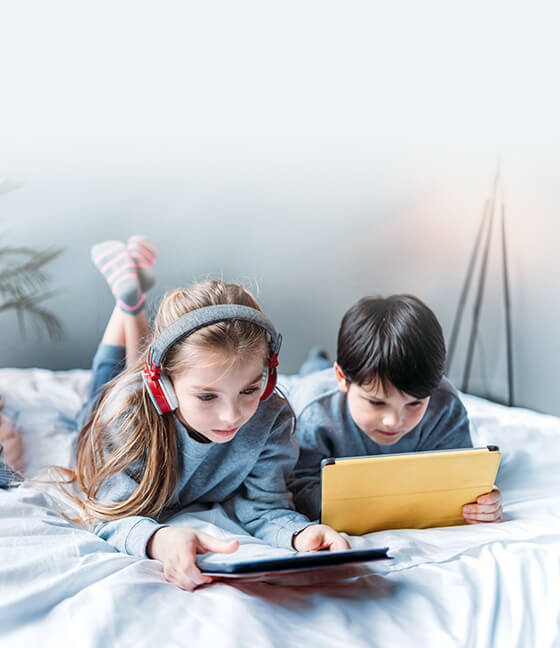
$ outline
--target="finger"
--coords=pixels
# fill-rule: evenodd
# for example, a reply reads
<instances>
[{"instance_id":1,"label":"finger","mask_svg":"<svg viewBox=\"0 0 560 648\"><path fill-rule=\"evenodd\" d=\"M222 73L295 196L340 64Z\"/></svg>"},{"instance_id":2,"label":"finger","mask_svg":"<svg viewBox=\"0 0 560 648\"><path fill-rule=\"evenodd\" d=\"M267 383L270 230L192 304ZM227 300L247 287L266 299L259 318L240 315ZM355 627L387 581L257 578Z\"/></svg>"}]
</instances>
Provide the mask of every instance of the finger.
<instances>
[{"instance_id":1,"label":"finger","mask_svg":"<svg viewBox=\"0 0 560 648\"><path fill-rule=\"evenodd\" d=\"M235 540L225 541L226 540L221 540L203 532L197 532L197 553L215 552L216 553L233 553L239 548L239 541Z\"/></svg>"},{"instance_id":2,"label":"finger","mask_svg":"<svg viewBox=\"0 0 560 648\"><path fill-rule=\"evenodd\" d=\"M181 572L181 570L174 569L172 568L168 569L164 567L164 576L166 581L177 586L182 589L187 591L191 591L197 587L196 583L191 580L187 575Z\"/></svg>"},{"instance_id":3,"label":"finger","mask_svg":"<svg viewBox=\"0 0 560 648\"><path fill-rule=\"evenodd\" d=\"M305 551L313 552L318 551L328 546L324 540L323 534L315 532L305 537L305 541L304 545Z\"/></svg>"},{"instance_id":4,"label":"finger","mask_svg":"<svg viewBox=\"0 0 560 648\"><path fill-rule=\"evenodd\" d=\"M477 498L477 502L484 503L491 501L501 501L502 496L500 491L495 485L492 490L488 493L482 495Z\"/></svg>"},{"instance_id":5,"label":"finger","mask_svg":"<svg viewBox=\"0 0 560 648\"><path fill-rule=\"evenodd\" d=\"M182 589L188 591L192 591L198 587L204 585L212 583L212 578L208 576L202 581L197 580L190 578L187 574L182 574L169 578L165 578L170 582L176 585Z\"/></svg>"},{"instance_id":6,"label":"finger","mask_svg":"<svg viewBox=\"0 0 560 648\"><path fill-rule=\"evenodd\" d=\"M200 585L210 583L213 579L208 575L204 574L203 575L196 562L197 549L194 542L188 544L186 553L181 564L181 579L188 584L191 590Z\"/></svg>"},{"instance_id":7,"label":"finger","mask_svg":"<svg viewBox=\"0 0 560 648\"><path fill-rule=\"evenodd\" d=\"M188 570L183 574L183 578L185 578L188 582L192 584L192 589L204 584L208 584L212 582L212 577L207 574L203 574L196 564L194 564L189 566Z\"/></svg>"},{"instance_id":8,"label":"finger","mask_svg":"<svg viewBox=\"0 0 560 648\"><path fill-rule=\"evenodd\" d=\"M329 547L330 551L346 551L350 549L350 546L347 540L341 535L337 534L338 535L334 538Z\"/></svg>"},{"instance_id":9,"label":"finger","mask_svg":"<svg viewBox=\"0 0 560 648\"><path fill-rule=\"evenodd\" d=\"M463 515L470 517L475 517L481 514L495 515L502 507L498 504L489 506L487 505L478 505L475 507L470 507L466 510L463 511Z\"/></svg>"},{"instance_id":10,"label":"finger","mask_svg":"<svg viewBox=\"0 0 560 648\"><path fill-rule=\"evenodd\" d=\"M485 522L490 522L501 521L502 517L502 513L501 510L496 512L490 513L485 513L469 514L468 516L464 516L466 521L470 523Z\"/></svg>"},{"instance_id":11,"label":"finger","mask_svg":"<svg viewBox=\"0 0 560 648\"><path fill-rule=\"evenodd\" d=\"M502 510L502 506L500 502L490 505L483 505L473 504L464 506L462 511L464 517L476 518L481 515L494 515L501 514Z\"/></svg>"},{"instance_id":12,"label":"finger","mask_svg":"<svg viewBox=\"0 0 560 648\"><path fill-rule=\"evenodd\" d=\"M476 504L481 505L488 505L499 502L501 500L497 497L494 497L490 495L480 496L476 501Z\"/></svg>"},{"instance_id":13,"label":"finger","mask_svg":"<svg viewBox=\"0 0 560 648\"><path fill-rule=\"evenodd\" d=\"M487 504L481 504L477 503L469 504L463 506L463 513L470 514L475 514L480 512L489 513L493 512L499 509L502 505L500 499Z\"/></svg>"},{"instance_id":14,"label":"finger","mask_svg":"<svg viewBox=\"0 0 560 648\"><path fill-rule=\"evenodd\" d=\"M470 525L483 524L488 524L499 523L503 521L503 517L498 517L498 518L486 520L478 519L465 518L465 523Z\"/></svg>"}]
</instances>

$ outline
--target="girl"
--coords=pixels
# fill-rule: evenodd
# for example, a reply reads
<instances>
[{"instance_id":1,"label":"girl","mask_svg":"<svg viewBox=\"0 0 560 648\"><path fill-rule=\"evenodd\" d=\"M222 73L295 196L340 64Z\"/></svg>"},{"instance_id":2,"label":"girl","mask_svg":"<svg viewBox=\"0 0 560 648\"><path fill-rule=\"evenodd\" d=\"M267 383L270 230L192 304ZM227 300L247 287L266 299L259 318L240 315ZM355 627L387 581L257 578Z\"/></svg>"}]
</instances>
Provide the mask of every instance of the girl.
<instances>
[{"instance_id":1,"label":"girl","mask_svg":"<svg viewBox=\"0 0 560 648\"><path fill-rule=\"evenodd\" d=\"M349 549L345 539L328 526L313 523L295 511L285 482L294 467L298 453L293 436L293 415L286 400L273 391L280 338L253 298L242 286L216 281L206 281L166 295L156 316L153 338L144 313L145 292L153 285L155 250L143 237L132 237L127 245L113 240L93 247L92 258L109 282L117 302L93 362L90 398L86 411L87 420L77 440L76 479L85 496L81 502L87 517L96 521L95 532L124 553L161 560L167 580L188 591L213 580L196 568L196 554L210 551L228 553L237 550L238 541L224 542L192 528L166 526L160 521L176 511L194 503L223 503L226 509L245 529L268 543L301 551Z\"/></svg>"}]
</instances>

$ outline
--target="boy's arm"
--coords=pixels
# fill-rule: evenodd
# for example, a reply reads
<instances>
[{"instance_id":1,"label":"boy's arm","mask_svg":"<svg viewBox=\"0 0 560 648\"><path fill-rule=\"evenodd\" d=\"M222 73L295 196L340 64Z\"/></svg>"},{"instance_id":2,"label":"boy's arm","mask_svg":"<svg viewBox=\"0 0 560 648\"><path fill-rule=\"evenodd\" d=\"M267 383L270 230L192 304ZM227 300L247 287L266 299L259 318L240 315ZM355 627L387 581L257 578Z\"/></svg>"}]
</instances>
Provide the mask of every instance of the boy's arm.
<instances>
[{"instance_id":1,"label":"boy's arm","mask_svg":"<svg viewBox=\"0 0 560 648\"><path fill-rule=\"evenodd\" d=\"M312 520L320 520L321 510L321 463L323 459L333 456L333 450L330 443L328 432L325 427L316 420L311 409L307 409L298 417L296 437L300 448L299 458L289 484L290 488L294 494L296 509L304 514Z\"/></svg>"},{"instance_id":2,"label":"boy's arm","mask_svg":"<svg viewBox=\"0 0 560 648\"><path fill-rule=\"evenodd\" d=\"M448 394L447 402L437 402L433 405L439 406L435 409L434 423L425 439L429 445L418 449L422 450L468 448L473 446L470 434L470 427L466 409L456 394ZM494 486L493 490L479 497L476 502L465 505L462 512L466 522L472 524L483 522L498 522L502 520L502 498L500 490Z\"/></svg>"},{"instance_id":3,"label":"boy's arm","mask_svg":"<svg viewBox=\"0 0 560 648\"><path fill-rule=\"evenodd\" d=\"M312 520L319 520L321 512L321 493L320 464L322 457L317 453L313 451L301 450L298 464L289 482L289 486L294 495L296 509Z\"/></svg>"}]
</instances>

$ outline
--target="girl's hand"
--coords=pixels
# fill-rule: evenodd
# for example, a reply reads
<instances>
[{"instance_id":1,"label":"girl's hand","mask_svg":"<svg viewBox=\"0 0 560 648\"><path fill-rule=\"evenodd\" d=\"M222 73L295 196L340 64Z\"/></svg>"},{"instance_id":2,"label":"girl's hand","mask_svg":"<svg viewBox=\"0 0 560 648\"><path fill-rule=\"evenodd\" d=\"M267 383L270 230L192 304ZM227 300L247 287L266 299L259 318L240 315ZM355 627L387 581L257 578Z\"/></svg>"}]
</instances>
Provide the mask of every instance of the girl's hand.
<instances>
[{"instance_id":1,"label":"girl's hand","mask_svg":"<svg viewBox=\"0 0 560 648\"><path fill-rule=\"evenodd\" d=\"M498 522L502 521L502 498L500 490L495 486L491 492L478 497L476 503L472 503L464 505L462 511L465 521L470 524L485 522Z\"/></svg>"},{"instance_id":2,"label":"girl's hand","mask_svg":"<svg viewBox=\"0 0 560 648\"><path fill-rule=\"evenodd\" d=\"M196 555L208 552L225 553L231 553L237 550L239 544L238 540L226 541L220 540L203 532L184 527L162 527L155 532L150 539L146 550L148 557L159 560L163 563L163 567L165 579L183 589L190 591L201 585L211 583L213 579L208 575L202 574L196 563Z\"/></svg>"},{"instance_id":3,"label":"girl's hand","mask_svg":"<svg viewBox=\"0 0 560 648\"><path fill-rule=\"evenodd\" d=\"M305 528L294 537L293 545L296 550L301 552L310 551L317 551L323 549L328 549L331 551L342 551L349 550L350 546L345 538L329 526L322 524L314 524Z\"/></svg>"}]
</instances>

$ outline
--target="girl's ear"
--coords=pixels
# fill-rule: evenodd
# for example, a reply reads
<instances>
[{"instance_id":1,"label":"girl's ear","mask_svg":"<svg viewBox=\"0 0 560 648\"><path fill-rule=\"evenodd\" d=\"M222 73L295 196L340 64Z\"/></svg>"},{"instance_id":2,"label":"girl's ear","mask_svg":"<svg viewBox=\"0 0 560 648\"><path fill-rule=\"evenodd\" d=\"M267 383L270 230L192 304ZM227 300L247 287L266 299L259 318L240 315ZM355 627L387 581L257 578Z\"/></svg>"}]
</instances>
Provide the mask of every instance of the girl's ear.
<instances>
[{"instance_id":1,"label":"girl's ear","mask_svg":"<svg viewBox=\"0 0 560 648\"><path fill-rule=\"evenodd\" d=\"M345 393L347 393L349 388L349 384L342 370L336 361L334 365L336 379L340 390Z\"/></svg>"}]
</instances>

